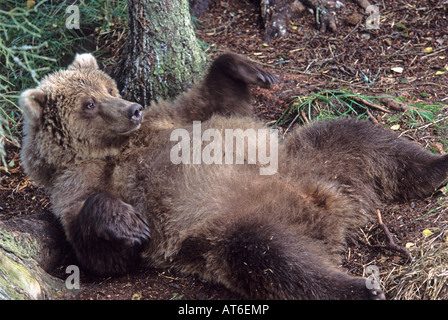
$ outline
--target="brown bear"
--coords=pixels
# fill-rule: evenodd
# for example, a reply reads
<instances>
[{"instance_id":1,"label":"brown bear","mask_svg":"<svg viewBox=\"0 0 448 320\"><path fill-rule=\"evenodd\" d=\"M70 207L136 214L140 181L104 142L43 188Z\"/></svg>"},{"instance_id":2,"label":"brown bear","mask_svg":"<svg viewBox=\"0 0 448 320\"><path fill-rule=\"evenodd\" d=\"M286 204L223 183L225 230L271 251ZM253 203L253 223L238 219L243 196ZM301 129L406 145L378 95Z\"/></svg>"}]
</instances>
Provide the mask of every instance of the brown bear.
<instances>
[{"instance_id":1,"label":"brown bear","mask_svg":"<svg viewBox=\"0 0 448 320\"><path fill-rule=\"evenodd\" d=\"M264 299L384 299L384 294L377 286L367 285L366 279L350 276L338 268L347 239L384 204L429 196L448 176L448 156L432 155L419 146L369 122L347 119L318 123L298 129L276 146L276 133L250 117L251 110L248 86L253 84L267 87L276 81L273 76L242 56L226 53L215 60L201 83L171 102L166 101L143 108L120 97L114 81L98 68L95 58L89 54L78 55L68 69L56 72L43 79L37 88L25 91L19 100L25 117L22 160L25 170L37 183L46 187L51 197L52 209L61 222L81 266L92 272L103 275L127 272L142 259L148 266L169 267L223 284L247 298ZM274 170L267 174L260 174L268 165L263 157L252 158L254 149L257 155L276 155ZM238 141L241 147L231 154Z\"/></svg>"}]
</instances>

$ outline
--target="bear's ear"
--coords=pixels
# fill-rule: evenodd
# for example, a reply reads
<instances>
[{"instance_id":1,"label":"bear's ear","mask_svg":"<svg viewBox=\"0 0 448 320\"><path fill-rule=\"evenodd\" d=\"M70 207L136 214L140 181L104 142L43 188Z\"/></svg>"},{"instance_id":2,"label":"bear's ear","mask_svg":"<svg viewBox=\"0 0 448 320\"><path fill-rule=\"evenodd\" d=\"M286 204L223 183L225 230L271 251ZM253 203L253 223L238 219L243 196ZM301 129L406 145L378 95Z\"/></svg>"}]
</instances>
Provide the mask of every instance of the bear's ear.
<instances>
[{"instance_id":1,"label":"bear's ear","mask_svg":"<svg viewBox=\"0 0 448 320\"><path fill-rule=\"evenodd\" d=\"M19 105L22 110L27 118L33 120L38 120L42 113L43 106L46 100L46 95L42 90L38 89L28 89L22 93L19 99Z\"/></svg>"},{"instance_id":2,"label":"bear's ear","mask_svg":"<svg viewBox=\"0 0 448 320\"><path fill-rule=\"evenodd\" d=\"M84 69L99 69L97 62L93 55L89 53L84 53L86 54L76 54L75 58L73 62L68 68L69 70Z\"/></svg>"}]
</instances>

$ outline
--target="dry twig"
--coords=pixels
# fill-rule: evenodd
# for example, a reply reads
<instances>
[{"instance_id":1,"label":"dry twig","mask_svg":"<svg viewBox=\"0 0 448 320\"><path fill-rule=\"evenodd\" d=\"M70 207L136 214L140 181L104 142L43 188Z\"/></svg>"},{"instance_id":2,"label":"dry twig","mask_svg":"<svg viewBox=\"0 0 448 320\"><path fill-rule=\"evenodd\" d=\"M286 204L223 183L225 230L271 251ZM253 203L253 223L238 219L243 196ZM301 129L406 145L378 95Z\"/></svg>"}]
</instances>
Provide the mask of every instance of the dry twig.
<instances>
[{"instance_id":1,"label":"dry twig","mask_svg":"<svg viewBox=\"0 0 448 320\"><path fill-rule=\"evenodd\" d=\"M400 246L396 244L392 235L385 224L383 223L381 215L380 210L377 210L377 215L379 223L385 234L388 241L389 242L385 245L377 245L377 247L385 248L400 252L400 253L404 254L407 259L412 260L412 257L408 249L404 247Z\"/></svg>"},{"instance_id":2,"label":"dry twig","mask_svg":"<svg viewBox=\"0 0 448 320\"><path fill-rule=\"evenodd\" d=\"M365 105L371 108L372 108L376 109L385 113L392 113L391 111L384 108L365 99L358 96L353 96L352 99Z\"/></svg>"},{"instance_id":3,"label":"dry twig","mask_svg":"<svg viewBox=\"0 0 448 320\"><path fill-rule=\"evenodd\" d=\"M391 109L392 109L399 112L404 112L414 108L404 103L398 101L391 97L377 97L378 101L380 102Z\"/></svg>"}]
</instances>

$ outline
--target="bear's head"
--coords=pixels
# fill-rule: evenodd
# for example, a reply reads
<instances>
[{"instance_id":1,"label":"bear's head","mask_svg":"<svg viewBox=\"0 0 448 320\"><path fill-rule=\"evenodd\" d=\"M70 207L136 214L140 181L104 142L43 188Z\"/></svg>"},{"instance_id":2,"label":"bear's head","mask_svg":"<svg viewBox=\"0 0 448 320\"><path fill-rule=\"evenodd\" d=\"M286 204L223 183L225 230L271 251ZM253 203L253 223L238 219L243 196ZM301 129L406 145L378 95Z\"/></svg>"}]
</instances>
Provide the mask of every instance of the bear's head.
<instances>
[{"instance_id":1,"label":"bear's head","mask_svg":"<svg viewBox=\"0 0 448 320\"><path fill-rule=\"evenodd\" d=\"M49 75L42 80L37 88L24 91L19 100L19 104L24 114L23 141L21 155L25 172L39 184L45 186L50 186L52 178L61 170L79 162L103 158L116 155L128 139L130 133L138 129L142 120L142 106L138 104L121 99L114 80L100 70L94 57L90 54L76 55L74 62L65 70L61 70Z\"/></svg>"}]
</instances>

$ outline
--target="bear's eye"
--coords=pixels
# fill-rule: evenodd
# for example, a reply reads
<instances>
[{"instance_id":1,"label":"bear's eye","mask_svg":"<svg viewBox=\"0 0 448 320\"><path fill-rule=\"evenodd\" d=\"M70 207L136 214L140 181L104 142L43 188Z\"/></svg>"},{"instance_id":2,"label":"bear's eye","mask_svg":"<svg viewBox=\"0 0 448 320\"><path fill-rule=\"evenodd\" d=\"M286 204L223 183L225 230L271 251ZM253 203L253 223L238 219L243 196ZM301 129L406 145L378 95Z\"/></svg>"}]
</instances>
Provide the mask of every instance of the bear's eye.
<instances>
[{"instance_id":1,"label":"bear's eye","mask_svg":"<svg viewBox=\"0 0 448 320\"><path fill-rule=\"evenodd\" d=\"M90 101L86 102L84 105L84 109L86 110L90 110L90 111L95 109L95 107L96 107L94 102Z\"/></svg>"}]
</instances>

